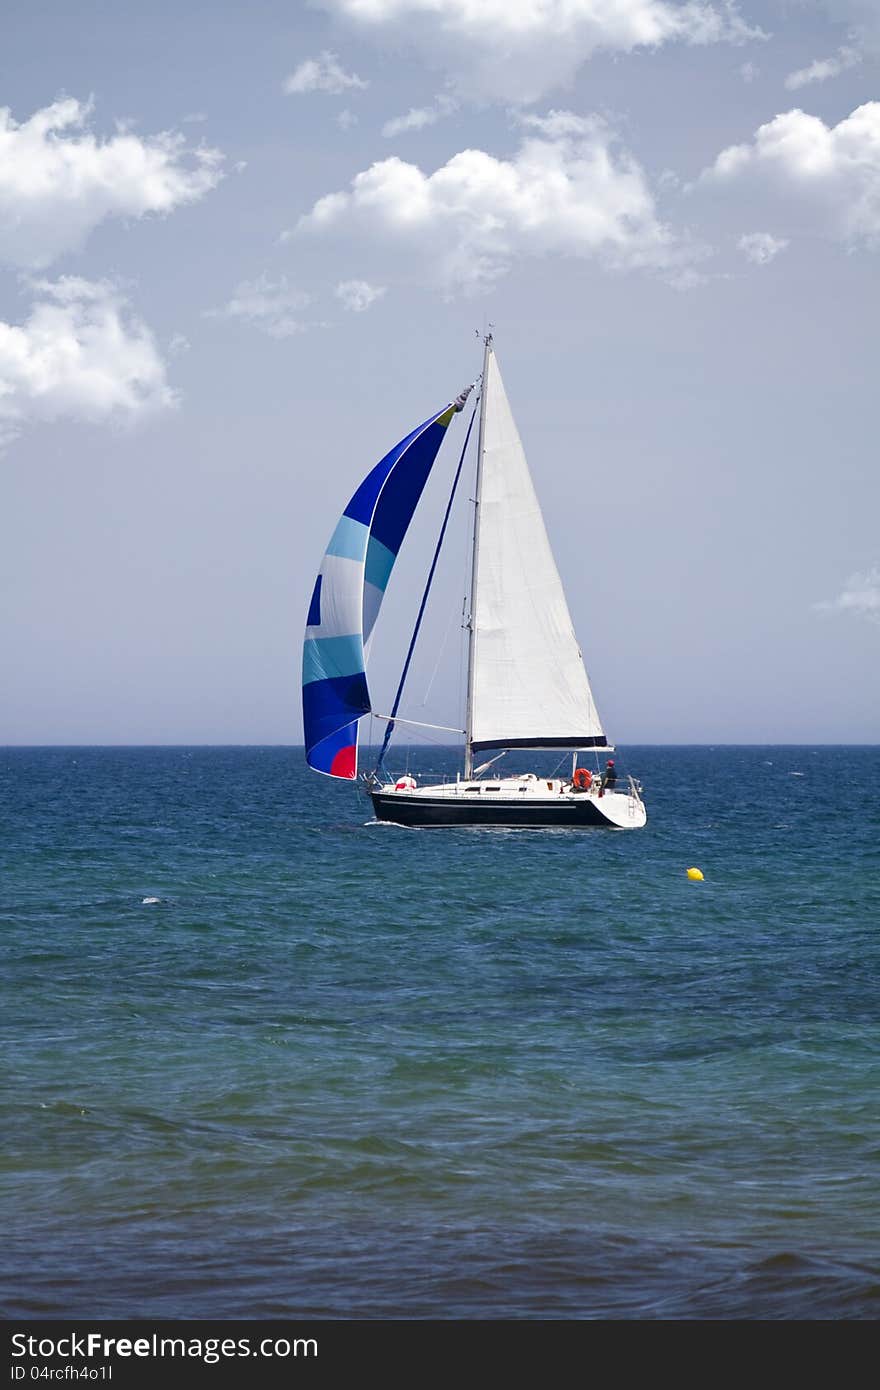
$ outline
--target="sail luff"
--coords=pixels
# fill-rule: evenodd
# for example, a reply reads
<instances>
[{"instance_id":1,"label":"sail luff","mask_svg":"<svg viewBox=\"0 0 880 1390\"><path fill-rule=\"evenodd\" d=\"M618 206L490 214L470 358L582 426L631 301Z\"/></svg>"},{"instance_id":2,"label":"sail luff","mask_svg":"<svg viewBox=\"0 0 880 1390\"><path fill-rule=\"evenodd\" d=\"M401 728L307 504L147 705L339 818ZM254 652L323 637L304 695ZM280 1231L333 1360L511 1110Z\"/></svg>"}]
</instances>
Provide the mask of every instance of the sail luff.
<instances>
[{"instance_id":1,"label":"sail luff","mask_svg":"<svg viewBox=\"0 0 880 1390\"><path fill-rule=\"evenodd\" d=\"M492 336L489 332L484 339L484 353L481 383L480 408L475 486L471 560L470 592L469 596L470 608L468 628L467 689L465 733L464 777L469 780L473 774L473 759L472 736L475 669L475 644L474 605L477 588L479 565L479 545L480 505L485 432L485 410L487 370L491 352Z\"/></svg>"}]
</instances>

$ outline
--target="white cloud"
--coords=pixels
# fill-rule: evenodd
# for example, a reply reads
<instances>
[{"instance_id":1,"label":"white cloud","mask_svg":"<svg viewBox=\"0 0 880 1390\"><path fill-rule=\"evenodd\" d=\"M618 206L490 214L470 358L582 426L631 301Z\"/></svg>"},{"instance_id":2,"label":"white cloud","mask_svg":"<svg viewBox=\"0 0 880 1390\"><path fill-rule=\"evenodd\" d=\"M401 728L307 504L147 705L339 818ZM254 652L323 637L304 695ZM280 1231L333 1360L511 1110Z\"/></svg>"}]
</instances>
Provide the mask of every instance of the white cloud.
<instances>
[{"instance_id":1,"label":"white cloud","mask_svg":"<svg viewBox=\"0 0 880 1390\"><path fill-rule=\"evenodd\" d=\"M39 296L27 320L19 325L0 322L0 433L8 442L28 421L64 418L89 421L129 420L176 403L176 396L167 384L165 368L149 328L128 312L125 300L110 283L88 281L75 277L64 277L55 282L36 282L33 288Z\"/></svg>"},{"instance_id":2,"label":"white cloud","mask_svg":"<svg viewBox=\"0 0 880 1390\"><path fill-rule=\"evenodd\" d=\"M399 134L415 130L419 130L436 123L456 110L458 103L450 96L440 95L432 105L419 108L411 108L405 115L388 120L382 127L382 135L387 138L391 138Z\"/></svg>"},{"instance_id":3,"label":"white cloud","mask_svg":"<svg viewBox=\"0 0 880 1390\"><path fill-rule=\"evenodd\" d=\"M428 61L449 71L462 94L526 103L571 80L579 68L595 51L628 52L641 47L657 47L670 41L704 44L763 36L745 23L730 0L581 0L321 0L327 10L358 24L362 31L416 45Z\"/></svg>"},{"instance_id":4,"label":"white cloud","mask_svg":"<svg viewBox=\"0 0 880 1390\"><path fill-rule=\"evenodd\" d=\"M311 58L302 62L284 83L284 91L289 94L303 94L313 92L319 92L332 95L338 95L348 90L365 89L369 84L353 73L346 73L341 66L335 53L324 50L317 58Z\"/></svg>"},{"instance_id":5,"label":"white cloud","mask_svg":"<svg viewBox=\"0 0 880 1390\"><path fill-rule=\"evenodd\" d=\"M761 195L787 215L789 222L852 244L861 243L869 247L880 247L880 102L870 102L858 108L834 127L827 127L821 119L797 109L779 115L758 129L752 142L728 147L700 177L701 187L722 190L736 189L747 194L753 209L756 197Z\"/></svg>"},{"instance_id":6,"label":"white cloud","mask_svg":"<svg viewBox=\"0 0 880 1390\"><path fill-rule=\"evenodd\" d=\"M358 116L346 108L339 112L336 118L336 123L340 129L344 131L349 129L358 123Z\"/></svg>"},{"instance_id":7,"label":"white cloud","mask_svg":"<svg viewBox=\"0 0 880 1390\"><path fill-rule=\"evenodd\" d=\"M874 566L865 572L852 574L848 579L842 592L837 598L815 604L816 610L834 613L849 613L880 623L880 567Z\"/></svg>"},{"instance_id":8,"label":"white cloud","mask_svg":"<svg viewBox=\"0 0 880 1390\"><path fill-rule=\"evenodd\" d=\"M796 90L813 83L822 82L839 75L862 61L862 55L857 49L847 46L842 46L834 57L815 61L805 68L793 72L786 77L784 86L789 90Z\"/></svg>"},{"instance_id":9,"label":"white cloud","mask_svg":"<svg viewBox=\"0 0 880 1390\"><path fill-rule=\"evenodd\" d=\"M750 60L740 65L739 72L744 82L749 84L756 80L760 73L760 68Z\"/></svg>"},{"instance_id":10,"label":"white cloud","mask_svg":"<svg viewBox=\"0 0 880 1390\"><path fill-rule=\"evenodd\" d=\"M567 112L551 112L547 118L529 117L523 122L531 130L512 159L499 159L479 149L464 149L431 175L396 157L378 161L355 177L349 190L323 196L300 222L296 233L342 234L417 258L422 277L436 279L447 289L476 290L490 285L520 257L555 254L598 259L609 268L673 267L696 254L676 245L669 230L657 218L654 202L641 168L625 150L618 149L612 131L598 118L582 118Z\"/></svg>"},{"instance_id":11,"label":"white cloud","mask_svg":"<svg viewBox=\"0 0 880 1390\"><path fill-rule=\"evenodd\" d=\"M69 97L36 112L28 121L18 125L7 108L0 109L0 258L19 266L42 269L64 253L78 249L94 228L108 217L139 217L149 213L165 213L201 197L219 182L221 154L211 149L189 149L183 136L165 133L143 139L125 129L102 141L86 128L90 107Z\"/></svg>"},{"instance_id":12,"label":"white cloud","mask_svg":"<svg viewBox=\"0 0 880 1390\"><path fill-rule=\"evenodd\" d=\"M237 319L247 323L276 338L285 338L304 331L310 326L297 316L311 303L311 296L289 284L285 276L274 282L265 273L254 280L241 282L226 305L221 309L209 311L207 316Z\"/></svg>"},{"instance_id":13,"label":"white cloud","mask_svg":"<svg viewBox=\"0 0 880 1390\"><path fill-rule=\"evenodd\" d=\"M363 312L386 293L386 287L374 286L363 280L352 279L338 283L335 292L336 297L340 299L346 309L355 312Z\"/></svg>"},{"instance_id":14,"label":"white cloud","mask_svg":"<svg viewBox=\"0 0 880 1390\"><path fill-rule=\"evenodd\" d=\"M757 232L744 235L737 242L738 247L752 263L762 266L768 264L782 251L790 244L786 238L779 238L765 232Z\"/></svg>"}]
</instances>

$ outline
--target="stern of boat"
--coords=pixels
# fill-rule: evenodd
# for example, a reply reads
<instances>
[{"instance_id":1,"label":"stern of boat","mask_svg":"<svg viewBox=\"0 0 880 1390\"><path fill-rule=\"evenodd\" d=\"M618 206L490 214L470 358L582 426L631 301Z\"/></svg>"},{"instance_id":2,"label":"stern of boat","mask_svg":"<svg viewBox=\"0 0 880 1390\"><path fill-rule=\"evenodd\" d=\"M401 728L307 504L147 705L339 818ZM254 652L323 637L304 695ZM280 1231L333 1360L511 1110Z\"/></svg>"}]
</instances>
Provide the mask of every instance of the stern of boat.
<instances>
[{"instance_id":1,"label":"stern of boat","mask_svg":"<svg viewBox=\"0 0 880 1390\"><path fill-rule=\"evenodd\" d=\"M606 792L602 795L596 794L591 798L598 813L608 825L616 828L629 829L643 828L647 821L647 811L641 796L641 788L631 776L627 790Z\"/></svg>"}]
</instances>

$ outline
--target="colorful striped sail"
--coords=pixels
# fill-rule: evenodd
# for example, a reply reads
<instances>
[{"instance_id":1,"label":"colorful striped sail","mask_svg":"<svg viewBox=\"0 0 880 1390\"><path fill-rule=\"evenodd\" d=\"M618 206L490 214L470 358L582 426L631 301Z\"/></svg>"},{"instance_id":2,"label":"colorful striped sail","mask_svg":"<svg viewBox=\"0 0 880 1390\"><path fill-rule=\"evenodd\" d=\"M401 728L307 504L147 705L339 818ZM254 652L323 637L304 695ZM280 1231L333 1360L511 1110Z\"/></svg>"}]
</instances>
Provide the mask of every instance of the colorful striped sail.
<instances>
[{"instance_id":1,"label":"colorful striped sail","mask_svg":"<svg viewBox=\"0 0 880 1390\"><path fill-rule=\"evenodd\" d=\"M308 613L303 652L303 721L307 763L316 771L352 781L357 775L358 721L372 710L365 671L365 648L376 620L391 571L451 418L463 405L466 392L407 435L373 468L352 497L335 530L318 573Z\"/></svg>"}]
</instances>

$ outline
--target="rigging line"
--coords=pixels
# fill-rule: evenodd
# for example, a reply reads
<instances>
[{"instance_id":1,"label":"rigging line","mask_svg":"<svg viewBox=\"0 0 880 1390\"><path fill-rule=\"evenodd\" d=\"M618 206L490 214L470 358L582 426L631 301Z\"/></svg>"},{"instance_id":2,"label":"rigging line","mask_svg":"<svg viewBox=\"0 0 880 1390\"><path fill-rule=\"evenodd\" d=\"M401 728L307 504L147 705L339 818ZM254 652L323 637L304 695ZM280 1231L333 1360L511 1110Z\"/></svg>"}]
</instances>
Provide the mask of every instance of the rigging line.
<instances>
[{"instance_id":1,"label":"rigging line","mask_svg":"<svg viewBox=\"0 0 880 1390\"><path fill-rule=\"evenodd\" d=\"M390 719L386 728L382 746L375 771L379 773L389 743L410 665L444 538L473 425L477 412L476 402L468 427L442 524L403 669L393 704Z\"/></svg>"},{"instance_id":2,"label":"rigging line","mask_svg":"<svg viewBox=\"0 0 880 1390\"><path fill-rule=\"evenodd\" d=\"M438 654L434 669L428 682L421 704L422 708L426 707L437 675L446 650L451 629L456 616L454 608L450 608L450 613L443 639ZM453 730L457 732L464 732L464 730Z\"/></svg>"},{"instance_id":3,"label":"rigging line","mask_svg":"<svg viewBox=\"0 0 880 1390\"><path fill-rule=\"evenodd\" d=\"M461 734L465 731L460 728L456 728L449 726L442 726L422 721L416 721L397 716L387 716L375 712L374 717L379 720L391 723L395 722L409 726L439 730L445 732L453 732Z\"/></svg>"}]
</instances>

